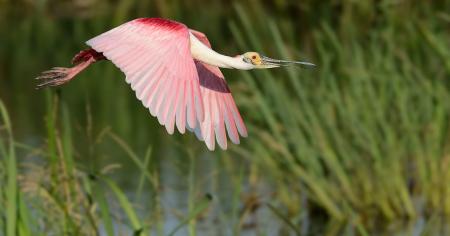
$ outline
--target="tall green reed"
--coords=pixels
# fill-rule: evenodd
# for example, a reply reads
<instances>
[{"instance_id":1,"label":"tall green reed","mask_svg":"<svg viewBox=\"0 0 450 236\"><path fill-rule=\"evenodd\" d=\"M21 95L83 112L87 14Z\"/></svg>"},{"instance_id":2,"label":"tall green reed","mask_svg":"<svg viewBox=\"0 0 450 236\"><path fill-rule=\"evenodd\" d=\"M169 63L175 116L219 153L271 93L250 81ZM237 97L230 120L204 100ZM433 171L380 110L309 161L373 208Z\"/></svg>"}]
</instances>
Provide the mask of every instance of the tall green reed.
<instances>
[{"instance_id":1,"label":"tall green reed","mask_svg":"<svg viewBox=\"0 0 450 236\"><path fill-rule=\"evenodd\" d=\"M70 113L65 104L57 94L49 93L48 113L50 117L46 121L49 132L46 141L48 145L38 152L44 156L44 164L36 164L34 160L29 159L30 163L23 163L23 169L17 165L15 150L19 148L28 151L35 149L26 145L17 143L13 138L10 120L4 104L0 100L0 112L2 119L0 137L0 152L2 156L0 170L5 169L0 178L0 183L6 187L1 189L0 196L2 212L2 219L0 225L6 235L45 235L49 234L68 235L101 235L105 233L109 235L121 235L131 232L135 235L149 235L157 231L159 236L163 234L161 223L162 214L159 197L159 181L153 168L148 168L151 152L147 152L143 162L124 140L108 130L101 131L95 139L99 142L108 138L115 142L140 171L141 180L138 187L136 199L132 198L109 176L110 169L114 168L113 164L104 167L99 170L89 170L85 167L75 164L74 158L77 154L77 150L72 148L74 144L70 124ZM172 235L186 225L196 225L192 223L210 204L212 197L208 195L199 202L193 195L189 202L192 208L172 231ZM136 209L137 202L149 202L143 197L148 196L148 191L142 191L144 185L150 186L155 196L150 201L156 205L146 207L153 210L144 217ZM118 209L112 207L117 203ZM196 231L191 231L193 236ZM123 215L127 219L121 219ZM32 211L33 217L29 216Z\"/></svg>"},{"instance_id":2,"label":"tall green reed","mask_svg":"<svg viewBox=\"0 0 450 236\"><path fill-rule=\"evenodd\" d=\"M448 158L449 74L448 57L450 49L445 9L449 9L449 1L436 1L432 4L414 1L343 1L303 2L279 1L263 3L259 1L231 4L215 1L201 2L208 11L198 13L198 5L179 1L163 2L119 1L118 7L105 1L98 1L91 8L105 10L87 14L88 18L75 14L62 17L43 5L40 11L29 11L24 18L14 10L5 13L5 8L0 8L0 28L3 32L13 19L15 30L0 38L0 71L7 80L1 80L0 92L9 106L16 122L16 130L44 134L47 145L44 152L51 162L53 183L41 190L60 206L64 221L55 225L78 233L80 223L70 213L73 196L85 192L97 197L100 213L87 222L95 233L100 224L95 219L101 219L110 235L115 233L103 183L98 178L94 181L85 176L79 184L63 182L59 178L77 176L76 162L87 162L87 173L98 171L104 153L126 155L141 171L139 179L155 189L161 187L157 170L147 174L148 164L165 155L164 149L179 142L196 156L203 153L204 147L191 136L168 138L146 111L136 100L117 69L106 63L98 64L62 90L59 102L51 94L33 93L30 79L40 71L55 65L65 66L73 54L84 47L82 42L103 31L130 19L141 16L161 16L176 19L206 33L217 50L232 55L243 51L258 50L269 56L310 60L319 65L314 71L287 68L268 71L240 72L224 71L250 132L250 138L243 140L240 146L232 146L228 153L218 152L217 170L230 176L232 194L217 197L223 201L232 199L230 212L222 209L220 220L232 223L236 234L241 232L250 208L243 203L242 196L253 190L264 197L271 194L258 192L256 186L266 184L272 188L272 195L262 199L271 205L281 221L299 228L291 232L309 232L308 220L325 215L330 222L348 222L350 231L355 229L362 234L379 220L389 222L400 218L414 220L440 213L448 215L450 211ZM77 130L79 126L88 128L90 133L100 133L105 126L113 131L101 139L112 139L104 145L94 145L100 139L96 135L80 140ZM147 229L154 225L128 213L132 230ZM86 103L91 107L93 121L85 121ZM191 185L190 204L200 188ZM330 225L326 230L339 233L343 229ZM170 156L184 158L184 152L173 152ZM156 193L154 211L161 211ZM145 154L149 144L153 145L152 155ZM46 129L41 128L42 116L46 116ZM56 183L63 183L63 193L59 192ZM161 225L161 219L156 215L153 219ZM191 235L196 224L190 222ZM37 105L27 102L31 96ZM93 205L89 203L83 203L86 209ZM243 160L236 161L236 156L243 156ZM88 145L90 151L80 150ZM189 212L196 212L192 205Z\"/></svg>"},{"instance_id":3,"label":"tall green reed","mask_svg":"<svg viewBox=\"0 0 450 236\"><path fill-rule=\"evenodd\" d=\"M302 192L306 192L311 200L327 211L330 216L339 220L349 220L359 228L368 219L378 217L389 220L401 218L415 219L431 212L449 213L447 197L442 191L448 191L448 119L448 72L436 67L435 63L446 65L439 55L449 53L449 46L439 43L439 50L428 50L436 45L419 44L429 37L428 42L442 42L435 39L436 35L432 30L423 27L423 22L409 21L394 29L404 33L407 43L395 33L392 24L379 25L365 37L355 34L358 30L356 24L344 24L333 31L326 22L312 32L317 66L315 71L291 69L285 71L267 71L243 76L252 93L247 98L256 102L245 101L247 114L263 114L249 118L251 123L260 125L249 129L259 137L251 142L250 151L259 154L251 160L286 183L281 188L297 183L297 187L287 191L297 196L293 202L285 202L286 206L295 208ZM237 20L229 23L239 47L243 49L252 46L259 51L274 52L277 57L287 58L298 57L297 39L289 31L281 33L280 28L295 29L292 22L279 26L267 19L265 11L256 7L250 11L237 4ZM424 53L427 58L435 58L427 62L413 54ZM271 44L262 44L261 38L269 40ZM268 22L263 27L255 22ZM440 188L431 188L438 183ZM422 35L415 33L422 29Z\"/></svg>"},{"instance_id":4,"label":"tall green reed","mask_svg":"<svg viewBox=\"0 0 450 236\"><path fill-rule=\"evenodd\" d=\"M6 178L6 183L2 186L6 186L2 192L2 196L4 196L4 200L5 204L4 209L5 215L1 218L5 218L6 220L3 225L6 229L5 231L7 236L11 236L16 235L18 222L17 223L18 215L18 207L17 201L18 197L17 174L17 163L14 145L14 141L12 133L12 128L8 113L3 103L0 100L0 112L2 120L2 128L6 131L5 140L2 139L0 143L0 152L5 158L2 163L4 167L6 175L4 178Z\"/></svg>"}]
</instances>

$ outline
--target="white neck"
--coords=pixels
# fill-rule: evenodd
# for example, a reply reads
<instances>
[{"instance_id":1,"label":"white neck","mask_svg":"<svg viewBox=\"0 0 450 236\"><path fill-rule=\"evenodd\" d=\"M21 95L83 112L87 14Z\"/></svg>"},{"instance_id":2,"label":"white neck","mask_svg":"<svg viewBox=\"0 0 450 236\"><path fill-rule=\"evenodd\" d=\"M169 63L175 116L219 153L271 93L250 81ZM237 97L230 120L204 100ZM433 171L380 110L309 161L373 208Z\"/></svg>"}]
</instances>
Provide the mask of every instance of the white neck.
<instances>
[{"instance_id":1,"label":"white neck","mask_svg":"<svg viewBox=\"0 0 450 236\"><path fill-rule=\"evenodd\" d=\"M224 68L229 68L245 70L253 69L255 67L251 64L243 61L242 56L232 57L226 56L218 53L213 50L205 45L199 40L190 32L190 47L193 58L210 65L219 67Z\"/></svg>"}]
</instances>

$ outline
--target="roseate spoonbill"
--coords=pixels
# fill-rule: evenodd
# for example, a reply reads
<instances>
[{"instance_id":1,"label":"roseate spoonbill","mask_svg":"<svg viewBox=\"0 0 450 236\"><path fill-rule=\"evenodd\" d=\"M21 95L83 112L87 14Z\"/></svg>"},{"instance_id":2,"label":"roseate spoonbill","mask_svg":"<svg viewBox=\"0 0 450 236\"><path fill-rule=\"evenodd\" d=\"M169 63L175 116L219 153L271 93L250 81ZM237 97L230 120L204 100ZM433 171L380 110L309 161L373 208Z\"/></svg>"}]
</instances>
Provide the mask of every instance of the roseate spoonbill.
<instances>
[{"instance_id":1,"label":"roseate spoonbill","mask_svg":"<svg viewBox=\"0 0 450 236\"><path fill-rule=\"evenodd\" d=\"M136 93L137 98L142 101L143 105L150 110L151 115L156 116L160 124L165 126L168 133L173 134L175 124L181 134L185 133L185 129L194 132L199 140L204 140L209 150L215 150L215 138L222 149L227 149L227 133L230 140L236 144L240 144L239 135L247 138L247 130L233 99L229 88L219 68L226 68L246 70L265 68L272 68L294 64L314 67L313 63L272 59L255 52L249 52L233 57L222 55L213 50L207 38L203 33L190 29L182 23L160 18L139 18L123 24L91 39L86 42L90 49L84 50L77 54L72 60L73 67L69 68L56 67L44 72L35 79L44 80L38 87L57 86L65 84L90 65L98 61L106 59L112 61L126 76L126 81Z\"/></svg>"}]
</instances>

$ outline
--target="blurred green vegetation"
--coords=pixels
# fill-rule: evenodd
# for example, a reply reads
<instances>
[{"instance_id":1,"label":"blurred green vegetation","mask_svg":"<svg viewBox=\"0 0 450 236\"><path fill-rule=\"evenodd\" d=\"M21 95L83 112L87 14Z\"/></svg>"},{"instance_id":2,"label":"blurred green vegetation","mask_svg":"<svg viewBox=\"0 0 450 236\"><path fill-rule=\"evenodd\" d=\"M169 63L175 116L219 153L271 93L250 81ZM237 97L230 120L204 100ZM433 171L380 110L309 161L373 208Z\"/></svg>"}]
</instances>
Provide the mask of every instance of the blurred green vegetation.
<instances>
[{"instance_id":1,"label":"blurred green vegetation","mask_svg":"<svg viewBox=\"0 0 450 236\"><path fill-rule=\"evenodd\" d=\"M449 234L450 195L450 1L399 1L395 0L373 1L290 1L286 0L268 1L180 1L119 1L90 0L66 1L20 1L0 0L0 91L2 118L0 125L0 231L6 235L63 235L114 235L132 231L136 234L168 234L177 231L182 234L244 234L348 235L393 234L397 232L427 235ZM83 42L104 31L134 18L155 16L174 19L206 34L217 51L231 55L256 50L274 58L310 60L319 66L314 70L287 68L247 72L223 70L249 131L249 137L228 150L211 152L191 134L170 136L135 98L119 70L107 62L98 63L63 88L35 91L33 77L52 66L67 66L75 53L86 47Z\"/></svg>"}]
</instances>

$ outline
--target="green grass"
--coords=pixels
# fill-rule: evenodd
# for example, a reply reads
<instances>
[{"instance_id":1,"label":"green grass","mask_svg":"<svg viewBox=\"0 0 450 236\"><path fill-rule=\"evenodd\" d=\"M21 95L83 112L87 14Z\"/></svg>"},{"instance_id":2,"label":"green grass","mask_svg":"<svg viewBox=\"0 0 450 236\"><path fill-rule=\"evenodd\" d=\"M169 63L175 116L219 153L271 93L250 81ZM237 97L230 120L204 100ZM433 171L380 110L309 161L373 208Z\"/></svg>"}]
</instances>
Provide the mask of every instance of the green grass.
<instances>
[{"instance_id":1,"label":"green grass","mask_svg":"<svg viewBox=\"0 0 450 236\"><path fill-rule=\"evenodd\" d=\"M313 235L366 235L402 232L406 234L443 235L450 211L450 62L449 1L435 1L431 4L419 1L324 1L320 3L309 1L238 2L198 1L206 11L198 12L199 5L180 2L119 1L117 6L101 1L94 1L80 13L65 10L64 5L31 5L23 11L22 5L0 0L0 53L0 90L1 102L0 144L0 232L6 235L130 235L196 234L202 232L240 235L249 230L258 234L271 234L270 223L275 222L279 225L278 234ZM249 131L249 137L226 151L210 152L191 135L168 135L140 104L125 83L119 70L105 62L99 63L62 89L35 92L31 78L51 66L67 66L72 55L84 47L82 43L91 37L125 21L140 16L162 16L182 21L191 27L206 33L217 50L232 55L246 51L258 51L270 57L307 60L319 65L315 70L288 68L248 72L224 71ZM180 207L170 199L176 197L182 203ZM176 218L176 223L168 226L168 218Z\"/></svg>"},{"instance_id":2,"label":"green grass","mask_svg":"<svg viewBox=\"0 0 450 236\"><path fill-rule=\"evenodd\" d=\"M6 220L5 224L6 231L6 235L11 236L15 235L16 226L18 217L17 216L17 206L20 204L17 204L18 193L17 188L17 163L14 145L14 141L12 133L10 120L6 109L2 101L0 104L0 110L2 117L3 122L6 133L6 142L2 142L0 147L2 155L9 158L3 164L6 175L6 182L5 186L4 202L6 203L4 208L6 213Z\"/></svg>"},{"instance_id":3,"label":"green grass","mask_svg":"<svg viewBox=\"0 0 450 236\"><path fill-rule=\"evenodd\" d=\"M47 146L41 154L43 159L48 162L44 165L38 165L34 163L23 163L24 169L17 167L15 149L23 149L31 152L35 152L34 148L21 144L15 143L12 134L10 119L4 104L0 101L0 113L3 119L2 126L5 131L6 140L0 139L0 150L4 159L2 157L1 169L7 169L1 183L6 182L6 187L1 189L2 207L6 209L3 213L2 218L7 220L0 225L5 229L6 235L46 235L50 234L61 235L99 235L103 233L110 235L127 234L131 232L135 235L149 235L156 225L154 219L153 212L148 213L149 220L146 222L138 216L135 206L125 192L109 177L108 170L112 166L107 166L95 173L85 171L74 166L71 153L72 147L69 124L70 120L65 106L59 102L58 97L51 97L49 107L51 116L47 117L47 127L55 127L61 117L61 129L49 130L47 142ZM124 157L134 161L142 176L137 197L142 198L147 197L142 189L145 184L156 188L159 184L154 172L146 168L137 156L123 140L106 130L100 135L107 135L123 149ZM208 195L204 199L197 203L198 198L192 198L192 211L187 214L177 227L173 229L173 233L192 221L209 206L212 197ZM151 156L149 151L145 159L148 163ZM16 173L22 170L22 176L18 177ZM112 208L113 204L118 204L118 209ZM33 216L33 220L30 219L30 211ZM23 197L30 200L25 202ZM151 206L155 209L159 206Z\"/></svg>"}]
</instances>

